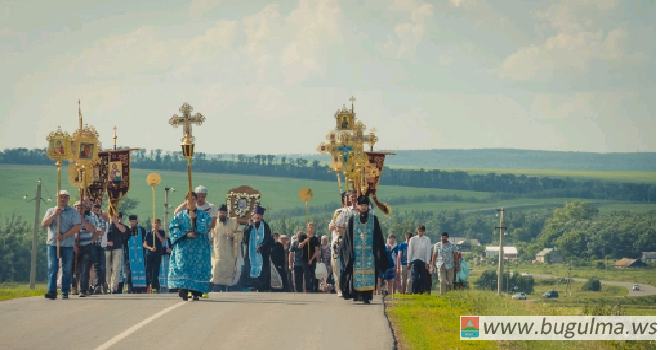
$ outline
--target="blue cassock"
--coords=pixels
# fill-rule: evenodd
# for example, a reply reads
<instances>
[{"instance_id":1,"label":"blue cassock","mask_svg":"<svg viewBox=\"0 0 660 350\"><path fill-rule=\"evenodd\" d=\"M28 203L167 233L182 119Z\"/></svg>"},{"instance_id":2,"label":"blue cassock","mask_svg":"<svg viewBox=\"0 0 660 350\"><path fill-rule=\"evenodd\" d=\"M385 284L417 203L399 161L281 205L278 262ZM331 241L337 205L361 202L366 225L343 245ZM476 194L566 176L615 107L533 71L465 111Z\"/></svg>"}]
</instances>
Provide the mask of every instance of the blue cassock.
<instances>
[{"instance_id":1,"label":"blue cassock","mask_svg":"<svg viewBox=\"0 0 660 350\"><path fill-rule=\"evenodd\" d=\"M161 264L159 277L159 281L161 288L165 288L168 284L168 279L170 260L170 254L165 253L165 248L169 248L168 238L166 241L162 243L162 247L163 253L161 256Z\"/></svg>"},{"instance_id":2,"label":"blue cassock","mask_svg":"<svg viewBox=\"0 0 660 350\"><path fill-rule=\"evenodd\" d=\"M128 241L129 261L132 284L133 287L146 287L146 274L144 256L145 252L143 246L143 242L144 236L142 227L137 226L137 236L131 236Z\"/></svg>"},{"instance_id":3,"label":"blue cassock","mask_svg":"<svg viewBox=\"0 0 660 350\"><path fill-rule=\"evenodd\" d=\"M191 231L191 221L186 209L178 213L172 220L169 227L170 237L172 244L168 280L168 287L171 289L188 289L205 293L209 291L209 285L211 277L211 264L209 238L208 232L211 223L211 219L209 213L201 210L196 210L197 217L196 222L195 238L190 238L186 237L187 233Z\"/></svg>"}]
</instances>

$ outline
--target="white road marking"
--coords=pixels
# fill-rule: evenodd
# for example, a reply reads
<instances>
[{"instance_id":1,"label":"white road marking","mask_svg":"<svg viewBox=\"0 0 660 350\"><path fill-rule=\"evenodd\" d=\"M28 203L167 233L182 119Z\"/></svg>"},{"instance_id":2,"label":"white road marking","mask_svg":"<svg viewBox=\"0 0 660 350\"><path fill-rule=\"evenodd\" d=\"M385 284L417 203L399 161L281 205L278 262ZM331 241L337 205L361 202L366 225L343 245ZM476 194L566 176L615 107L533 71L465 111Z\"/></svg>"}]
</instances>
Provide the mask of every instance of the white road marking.
<instances>
[{"instance_id":1,"label":"white road marking","mask_svg":"<svg viewBox=\"0 0 660 350\"><path fill-rule=\"evenodd\" d=\"M128 336L154 320L167 313L181 306L186 304L186 302L182 301L161 311L153 315L114 337L105 343L94 349L97 350L105 350L109 348Z\"/></svg>"}]
</instances>

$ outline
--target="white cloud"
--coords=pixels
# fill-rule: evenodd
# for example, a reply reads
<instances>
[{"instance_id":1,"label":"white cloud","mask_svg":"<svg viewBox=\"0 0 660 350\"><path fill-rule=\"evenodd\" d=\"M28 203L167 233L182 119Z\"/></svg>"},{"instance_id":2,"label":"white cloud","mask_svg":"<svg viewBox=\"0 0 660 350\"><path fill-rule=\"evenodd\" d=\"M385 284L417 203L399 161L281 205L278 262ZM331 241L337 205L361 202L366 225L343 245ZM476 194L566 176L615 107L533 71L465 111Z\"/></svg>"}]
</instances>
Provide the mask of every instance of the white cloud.
<instances>
[{"instance_id":1,"label":"white cloud","mask_svg":"<svg viewBox=\"0 0 660 350\"><path fill-rule=\"evenodd\" d=\"M570 73L574 69L578 75L589 69L590 63L596 60L611 61L615 64L625 63L636 63L646 60L646 56L641 53L627 53L623 43L627 36L627 30L620 28L616 28L603 37L603 32L562 32L553 37L548 38L542 46L531 45L520 49L506 58L499 69L499 76L506 79L519 80L547 80L551 78L553 73L557 71L566 71Z\"/></svg>"},{"instance_id":2,"label":"white cloud","mask_svg":"<svg viewBox=\"0 0 660 350\"><path fill-rule=\"evenodd\" d=\"M4 12L4 17L5 19L9 18L11 11L9 6L6 6Z\"/></svg>"},{"instance_id":3,"label":"white cloud","mask_svg":"<svg viewBox=\"0 0 660 350\"><path fill-rule=\"evenodd\" d=\"M236 36L237 22L233 21L218 21L215 26L206 30L205 35L196 37L189 41L181 50L181 55L188 58L188 64L201 61L205 59L211 59L216 58L220 49L230 49Z\"/></svg>"},{"instance_id":4,"label":"white cloud","mask_svg":"<svg viewBox=\"0 0 660 350\"><path fill-rule=\"evenodd\" d=\"M618 1L611 0L602 2L591 0L583 0L579 2L564 2L549 6L545 11L537 11L534 16L548 25L556 31L555 35L547 38L542 45L534 44L519 49L507 57L498 69L500 78L516 80L548 80L552 78L553 74L560 71L574 77L583 75L589 68L592 62L599 60L615 65L620 66L624 63L637 63L645 61L647 57L640 52L627 52L626 43L628 33L625 28L618 27L604 34L604 31L596 26L594 20L594 7L601 11L609 11L618 7ZM541 33L540 27L536 32Z\"/></svg>"},{"instance_id":5,"label":"white cloud","mask_svg":"<svg viewBox=\"0 0 660 350\"><path fill-rule=\"evenodd\" d=\"M263 78L264 69L273 59L274 55L270 51L278 40L282 30L282 26L280 23L279 5L268 5L257 14L244 17L242 21L247 38L246 45L242 48L242 52L250 57L259 70L259 75Z\"/></svg>"},{"instance_id":6,"label":"white cloud","mask_svg":"<svg viewBox=\"0 0 660 350\"><path fill-rule=\"evenodd\" d=\"M450 1L452 5L457 7L460 6L461 2L463 2L463 0L450 0Z\"/></svg>"},{"instance_id":7,"label":"white cloud","mask_svg":"<svg viewBox=\"0 0 660 350\"><path fill-rule=\"evenodd\" d=\"M427 19L432 17L434 13L434 6L427 3L418 3L413 0L389 0L388 9L393 11L410 12L410 22L399 23L395 26L394 30L398 39L398 44L390 37L387 43L377 43L377 48L386 55L394 54L395 49L397 58L407 57L414 58L415 50L417 46L423 39L426 31Z\"/></svg>"},{"instance_id":8,"label":"white cloud","mask_svg":"<svg viewBox=\"0 0 660 350\"><path fill-rule=\"evenodd\" d=\"M337 26L340 12L337 2L333 0L300 0L298 8L291 12L286 19L286 24L297 29L292 39L286 46L280 56L279 61L286 80L289 84L298 82L313 74L317 74L322 71L329 44L343 41Z\"/></svg>"},{"instance_id":9,"label":"white cloud","mask_svg":"<svg viewBox=\"0 0 660 350\"><path fill-rule=\"evenodd\" d=\"M70 65L70 70L82 72L87 76L105 76L128 75L153 68L163 68L171 61L162 41L155 27L145 26L126 34L112 36L95 42L93 47L83 50L80 54Z\"/></svg>"},{"instance_id":10,"label":"white cloud","mask_svg":"<svg viewBox=\"0 0 660 350\"><path fill-rule=\"evenodd\" d=\"M192 0L192 1L189 7L189 12L190 18L195 19L201 17L204 13L209 11L219 6L222 2L222 0Z\"/></svg>"}]
</instances>

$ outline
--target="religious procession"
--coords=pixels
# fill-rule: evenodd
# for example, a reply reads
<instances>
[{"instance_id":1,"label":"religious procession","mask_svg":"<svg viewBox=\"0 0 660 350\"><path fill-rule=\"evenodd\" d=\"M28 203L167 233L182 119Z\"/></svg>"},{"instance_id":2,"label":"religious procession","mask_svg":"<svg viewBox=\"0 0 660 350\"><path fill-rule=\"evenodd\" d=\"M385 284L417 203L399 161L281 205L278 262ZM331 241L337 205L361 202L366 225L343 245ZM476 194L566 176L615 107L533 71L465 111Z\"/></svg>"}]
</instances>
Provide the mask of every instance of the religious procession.
<instances>
[{"instance_id":1,"label":"religious procession","mask_svg":"<svg viewBox=\"0 0 660 350\"><path fill-rule=\"evenodd\" d=\"M115 126L112 149L102 150L98 133L93 126L83 125L79 102L79 128L70 136L60 128L47 137L49 144L48 155L56 163L58 184L57 206L48 209L41 223L48 231L48 299L56 300L60 288L62 300L74 295L85 297L102 294L146 294L175 293L185 301L197 301L215 292L262 292L331 293L348 301L370 303L375 295L431 293L432 273L437 272L441 295L451 288L461 288L470 272L455 245L447 240L449 234L443 231L441 241L432 245L423 225L418 225L416 234L407 231L405 242L397 243L393 234L386 238L375 211L379 209L386 217L393 210L389 205L378 200L377 191L386 156L394 153L373 151L378 138L373 133L365 134L366 126L357 119L351 96L351 109L344 107L335 113L335 126L316 150L331 156L330 163L338 182L338 208L329 216L328 229L333 235L319 237L307 211L306 225L296 232L273 232L264 218L261 193L247 185L229 190L227 194L210 193L204 185L193 186L192 158L196 147L191 127L204 123L205 117L199 113L192 115L193 108L186 102L169 121L173 127L183 126L182 153L187 160L188 188L170 219L167 204L162 221L156 214L155 188L163 181L158 173L150 173L145 181L152 189L152 220L142 226L137 215L119 212L119 204L131 188L130 162L131 149L117 149ZM80 192L74 195L61 188L63 162L68 162L67 181ZM313 196L312 188L302 188L297 195L306 206ZM70 206L73 195L79 198Z\"/></svg>"}]
</instances>

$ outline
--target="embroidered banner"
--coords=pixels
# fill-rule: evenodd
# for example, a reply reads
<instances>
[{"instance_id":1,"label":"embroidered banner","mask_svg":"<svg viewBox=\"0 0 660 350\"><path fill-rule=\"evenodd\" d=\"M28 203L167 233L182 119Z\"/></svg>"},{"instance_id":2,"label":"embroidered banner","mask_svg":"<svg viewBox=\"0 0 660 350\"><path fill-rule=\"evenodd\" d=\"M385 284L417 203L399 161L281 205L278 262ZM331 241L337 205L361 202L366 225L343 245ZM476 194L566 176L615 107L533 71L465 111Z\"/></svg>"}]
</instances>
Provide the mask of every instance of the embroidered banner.
<instances>
[{"instance_id":1,"label":"embroidered banner","mask_svg":"<svg viewBox=\"0 0 660 350\"><path fill-rule=\"evenodd\" d=\"M88 190L89 196L93 203L98 203L102 202L105 191L105 187L108 181L108 151L102 151L98 153L99 157L97 163L93 167L93 182L89 185Z\"/></svg>"},{"instance_id":2,"label":"embroidered banner","mask_svg":"<svg viewBox=\"0 0 660 350\"><path fill-rule=\"evenodd\" d=\"M119 205L119 201L127 194L130 188L130 150L120 150L118 151L107 151L108 155L106 156L107 160L107 187L106 192L110 201L109 211L110 215L114 214L116 212Z\"/></svg>"}]
</instances>

